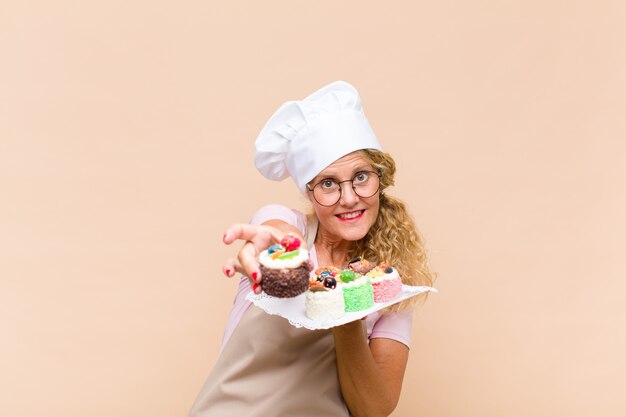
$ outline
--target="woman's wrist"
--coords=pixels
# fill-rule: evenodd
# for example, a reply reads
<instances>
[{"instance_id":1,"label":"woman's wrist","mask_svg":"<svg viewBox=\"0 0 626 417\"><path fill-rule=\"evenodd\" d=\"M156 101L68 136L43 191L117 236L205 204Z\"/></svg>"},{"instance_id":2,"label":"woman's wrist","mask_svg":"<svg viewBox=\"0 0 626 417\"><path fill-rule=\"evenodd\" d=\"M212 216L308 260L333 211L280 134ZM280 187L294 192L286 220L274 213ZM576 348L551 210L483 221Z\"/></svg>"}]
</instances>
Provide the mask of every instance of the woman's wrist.
<instances>
[{"instance_id":1,"label":"woman's wrist","mask_svg":"<svg viewBox=\"0 0 626 417\"><path fill-rule=\"evenodd\" d=\"M332 328L333 335L336 337L351 338L366 338L366 333L364 324L364 320L356 320L345 324L338 326Z\"/></svg>"}]
</instances>

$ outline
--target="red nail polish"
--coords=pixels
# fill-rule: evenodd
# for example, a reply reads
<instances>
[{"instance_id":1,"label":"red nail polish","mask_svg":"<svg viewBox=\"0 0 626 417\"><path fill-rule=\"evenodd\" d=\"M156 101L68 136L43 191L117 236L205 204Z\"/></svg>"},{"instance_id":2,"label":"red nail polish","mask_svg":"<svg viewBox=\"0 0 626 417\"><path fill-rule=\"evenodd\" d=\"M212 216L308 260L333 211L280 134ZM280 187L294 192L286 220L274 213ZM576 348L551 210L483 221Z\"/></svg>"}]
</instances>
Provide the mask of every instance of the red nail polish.
<instances>
[{"instance_id":1,"label":"red nail polish","mask_svg":"<svg viewBox=\"0 0 626 417\"><path fill-rule=\"evenodd\" d=\"M256 294L257 288L258 290L259 285L255 283L253 286L253 290Z\"/></svg>"},{"instance_id":2,"label":"red nail polish","mask_svg":"<svg viewBox=\"0 0 626 417\"><path fill-rule=\"evenodd\" d=\"M226 269L226 271L225 271L227 276L230 277L230 269Z\"/></svg>"},{"instance_id":3,"label":"red nail polish","mask_svg":"<svg viewBox=\"0 0 626 417\"><path fill-rule=\"evenodd\" d=\"M258 275L257 272L253 272L252 275L253 280L256 280Z\"/></svg>"}]
</instances>

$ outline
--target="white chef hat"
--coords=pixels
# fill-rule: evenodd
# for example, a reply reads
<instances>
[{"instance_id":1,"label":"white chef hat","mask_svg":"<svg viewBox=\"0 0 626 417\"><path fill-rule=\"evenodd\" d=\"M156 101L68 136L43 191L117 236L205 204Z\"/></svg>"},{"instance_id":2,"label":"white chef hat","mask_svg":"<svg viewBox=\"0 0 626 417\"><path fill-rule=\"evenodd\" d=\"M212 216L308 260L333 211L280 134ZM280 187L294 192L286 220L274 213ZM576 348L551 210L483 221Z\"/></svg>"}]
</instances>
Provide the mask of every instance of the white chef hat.
<instances>
[{"instance_id":1,"label":"white chef hat","mask_svg":"<svg viewBox=\"0 0 626 417\"><path fill-rule=\"evenodd\" d=\"M306 193L306 184L334 161L354 151L364 149L372 149L383 150L363 112L358 91L351 85L343 81L336 81L311 94L303 100L286 102L274 113L262 129L255 142L255 166L268 179L279 181L291 176L300 190Z\"/></svg>"}]
</instances>

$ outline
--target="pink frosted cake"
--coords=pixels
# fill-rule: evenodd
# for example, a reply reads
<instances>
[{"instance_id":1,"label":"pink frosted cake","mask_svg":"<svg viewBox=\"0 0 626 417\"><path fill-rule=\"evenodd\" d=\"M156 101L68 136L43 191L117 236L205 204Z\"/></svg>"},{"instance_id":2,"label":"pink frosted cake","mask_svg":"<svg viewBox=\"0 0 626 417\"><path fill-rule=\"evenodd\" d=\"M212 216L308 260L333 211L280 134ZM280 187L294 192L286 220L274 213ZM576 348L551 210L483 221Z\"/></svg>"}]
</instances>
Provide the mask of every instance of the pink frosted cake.
<instances>
[{"instance_id":1,"label":"pink frosted cake","mask_svg":"<svg viewBox=\"0 0 626 417\"><path fill-rule=\"evenodd\" d=\"M397 297L402 292L402 282L396 269L386 265L385 263L381 263L380 265L369 271L366 275L368 277L372 280L373 293L375 302L379 303L391 301Z\"/></svg>"}]
</instances>

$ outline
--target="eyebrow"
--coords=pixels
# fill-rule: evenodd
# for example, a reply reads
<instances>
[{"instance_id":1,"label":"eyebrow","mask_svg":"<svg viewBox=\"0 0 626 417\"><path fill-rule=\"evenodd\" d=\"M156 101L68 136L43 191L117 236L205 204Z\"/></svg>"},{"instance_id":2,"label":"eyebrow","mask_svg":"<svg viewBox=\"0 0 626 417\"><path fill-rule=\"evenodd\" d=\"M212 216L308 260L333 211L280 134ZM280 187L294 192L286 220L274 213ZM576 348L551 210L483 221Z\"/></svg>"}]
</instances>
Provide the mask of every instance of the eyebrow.
<instances>
[{"instance_id":1,"label":"eyebrow","mask_svg":"<svg viewBox=\"0 0 626 417\"><path fill-rule=\"evenodd\" d=\"M321 173L316 176L311 182L315 182L325 178L330 178L337 179L337 177L336 173ZM352 176L357 173L361 171L373 170L373 169L370 164L365 163L362 165L360 165L354 168L351 175Z\"/></svg>"}]
</instances>

